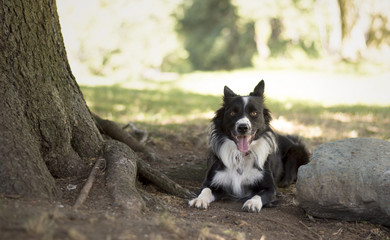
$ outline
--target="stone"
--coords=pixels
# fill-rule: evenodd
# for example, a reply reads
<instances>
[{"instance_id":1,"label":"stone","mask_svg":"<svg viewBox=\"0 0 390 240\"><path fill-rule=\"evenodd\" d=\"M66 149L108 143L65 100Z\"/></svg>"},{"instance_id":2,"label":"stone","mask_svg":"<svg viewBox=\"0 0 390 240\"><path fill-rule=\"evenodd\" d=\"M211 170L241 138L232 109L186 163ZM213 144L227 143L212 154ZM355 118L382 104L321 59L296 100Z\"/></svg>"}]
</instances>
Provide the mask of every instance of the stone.
<instances>
[{"instance_id":1,"label":"stone","mask_svg":"<svg viewBox=\"0 0 390 240\"><path fill-rule=\"evenodd\" d=\"M364 138L356 138L354 139L347 139L323 144L314 149L310 163L299 168L296 186L297 190L297 199L301 207L310 215L317 217L324 218L341 219L349 221L368 221L386 226L390 226L390 142L378 139Z\"/></svg>"}]
</instances>

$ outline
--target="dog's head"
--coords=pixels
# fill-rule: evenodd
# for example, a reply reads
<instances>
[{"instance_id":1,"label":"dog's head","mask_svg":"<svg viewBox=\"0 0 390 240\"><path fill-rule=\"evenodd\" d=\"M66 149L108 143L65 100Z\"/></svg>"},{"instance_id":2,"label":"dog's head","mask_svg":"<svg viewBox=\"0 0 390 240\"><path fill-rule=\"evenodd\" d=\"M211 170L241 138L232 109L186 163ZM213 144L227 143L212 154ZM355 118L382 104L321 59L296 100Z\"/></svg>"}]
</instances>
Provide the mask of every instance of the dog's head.
<instances>
[{"instance_id":1,"label":"dog's head","mask_svg":"<svg viewBox=\"0 0 390 240\"><path fill-rule=\"evenodd\" d=\"M245 153L249 151L250 144L257 139L268 129L271 118L269 110L264 105L264 82L262 79L248 96L240 96L236 94L229 88L226 85L224 89L223 106L217 112L214 120L214 126L220 128L216 130L235 142L239 151Z\"/></svg>"}]
</instances>

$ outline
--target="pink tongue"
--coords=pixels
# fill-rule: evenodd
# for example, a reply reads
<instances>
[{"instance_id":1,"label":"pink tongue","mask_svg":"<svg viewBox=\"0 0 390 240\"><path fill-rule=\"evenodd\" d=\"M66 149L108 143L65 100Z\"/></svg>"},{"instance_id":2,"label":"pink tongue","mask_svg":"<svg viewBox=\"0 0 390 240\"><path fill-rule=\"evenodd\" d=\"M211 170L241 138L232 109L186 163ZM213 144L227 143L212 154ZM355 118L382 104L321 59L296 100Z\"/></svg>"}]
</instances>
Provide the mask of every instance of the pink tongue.
<instances>
[{"instance_id":1,"label":"pink tongue","mask_svg":"<svg viewBox=\"0 0 390 240\"><path fill-rule=\"evenodd\" d=\"M243 152L244 153L248 152L249 150L249 137L245 136L243 137L238 137L238 147L239 151Z\"/></svg>"}]
</instances>

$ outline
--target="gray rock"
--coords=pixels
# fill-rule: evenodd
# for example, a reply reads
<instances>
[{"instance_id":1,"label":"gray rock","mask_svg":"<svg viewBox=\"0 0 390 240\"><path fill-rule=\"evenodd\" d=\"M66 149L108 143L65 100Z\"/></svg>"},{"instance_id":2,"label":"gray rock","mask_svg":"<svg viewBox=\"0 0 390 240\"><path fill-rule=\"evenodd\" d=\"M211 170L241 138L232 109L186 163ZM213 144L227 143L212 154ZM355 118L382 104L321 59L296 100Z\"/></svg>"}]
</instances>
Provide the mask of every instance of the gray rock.
<instances>
[{"instance_id":1,"label":"gray rock","mask_svg":"<svg viewBox=\"0 0 390 240\"><path fill-rule=\"evenodd\" d=\"M301 207L309 214L313 216L324 218L344 219L349 221L364 220L385 225L390 227L390 142L378 139L360 138L348 139L322 144L314 150L310 163L299 168L297 184L297 199Z\"/></svg>"}]
</instances>

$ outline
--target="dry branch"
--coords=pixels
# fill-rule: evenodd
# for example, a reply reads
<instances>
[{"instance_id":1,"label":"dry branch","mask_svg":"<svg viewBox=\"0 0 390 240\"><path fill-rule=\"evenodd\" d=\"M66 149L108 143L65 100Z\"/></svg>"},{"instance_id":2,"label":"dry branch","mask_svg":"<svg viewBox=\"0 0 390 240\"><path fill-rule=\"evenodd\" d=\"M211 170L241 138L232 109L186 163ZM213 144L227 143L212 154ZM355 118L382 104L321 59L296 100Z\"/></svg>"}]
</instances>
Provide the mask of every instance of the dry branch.
<instances>
[{"instance_id":1,"label":"dry branch","mask_svg":"<svg viewBox=\"0 0 390 240\"><path fill-rule=\"evenodd\" d=\"M109 120L103 119L98 116L97 115L92 113L92 114L99 129L101 133L102 133L114 139L124 143L130 147L133 151L143 153L147 160L155 161L156 159L155 153L152 150L138 142L136 139L129 134L122 130L122 128L120 127L115 123Z\"/></svg>"},{"instance_id":2,"label":"dry branch","mask_svg":"<svg viewBox=\"0 0 390 240\"><path fill-rule=\"evenodd\" d=\"M74 210L76 210L84 203L88 196L90 190L96 177L96 174L101 165L104 161L104 159L103 158L99 158L95 163L86 182L81 191L73 207Z\"/></svg>"}]
</instances>

